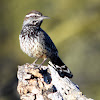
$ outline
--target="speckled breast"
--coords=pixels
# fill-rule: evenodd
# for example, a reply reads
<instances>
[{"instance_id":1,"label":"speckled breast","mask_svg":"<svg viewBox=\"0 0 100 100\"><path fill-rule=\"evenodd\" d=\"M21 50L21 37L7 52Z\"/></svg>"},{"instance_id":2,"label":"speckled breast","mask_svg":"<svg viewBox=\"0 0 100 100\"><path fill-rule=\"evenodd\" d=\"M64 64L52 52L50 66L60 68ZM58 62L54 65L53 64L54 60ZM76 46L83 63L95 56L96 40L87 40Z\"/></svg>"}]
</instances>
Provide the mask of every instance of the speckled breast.
<instances>
[{"instance_id":1,"label":"speckled breast","mask_svg":"<svg viewBox=\"0 0 100 100\"><path fill-rule=\"evenodd\" d=\"M31 36L30 35L30 38L28 34L24 36L21 34L19 36L20 43L20 47L24 53L26 53L28 56L32 57L41 58L39 57L44 56L42 55L46 53L46 52L43 45L43 42L39 37L40 36L38 36L34 38ZM40 43L41 41L42 43Z\"/></svg>"}]
</instances>

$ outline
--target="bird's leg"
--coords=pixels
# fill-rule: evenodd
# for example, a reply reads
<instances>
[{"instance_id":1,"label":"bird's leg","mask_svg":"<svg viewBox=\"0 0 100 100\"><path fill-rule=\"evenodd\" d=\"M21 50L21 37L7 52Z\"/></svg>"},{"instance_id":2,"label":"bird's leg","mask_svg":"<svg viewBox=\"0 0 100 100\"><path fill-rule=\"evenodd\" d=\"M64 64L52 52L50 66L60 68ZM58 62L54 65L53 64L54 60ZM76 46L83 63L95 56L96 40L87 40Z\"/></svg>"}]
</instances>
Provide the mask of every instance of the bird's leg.
<instances>
[{"instance_id":1,"label":"bird's leg","mask_svg":"<svg viewBox=\"0 0 100 100\"><path fill-rule=\"evenodd\" d=\"M46 58L45 58L42 63L37 67L40 68L43 63L48 59Z\"/></svg>"},{"instance_id":2,"label":"bird's leg","mask_svg":"<svg viewBox=\"0 0 100 100\"><path fill-rule=\"evenodd\" d=\"M40 58L35 59L35 60L32 64L34 65L38 60Z\"/></svg>"},{"instance_id":3,"label":"bird's leg","mask_svg":"<svg viewBox=\"0 0 100 100\"><path fill-rule=\"evenodd\" d=\"M41 66L47 59L46 57L40 65Z\"/></svg>"}]
</instances>

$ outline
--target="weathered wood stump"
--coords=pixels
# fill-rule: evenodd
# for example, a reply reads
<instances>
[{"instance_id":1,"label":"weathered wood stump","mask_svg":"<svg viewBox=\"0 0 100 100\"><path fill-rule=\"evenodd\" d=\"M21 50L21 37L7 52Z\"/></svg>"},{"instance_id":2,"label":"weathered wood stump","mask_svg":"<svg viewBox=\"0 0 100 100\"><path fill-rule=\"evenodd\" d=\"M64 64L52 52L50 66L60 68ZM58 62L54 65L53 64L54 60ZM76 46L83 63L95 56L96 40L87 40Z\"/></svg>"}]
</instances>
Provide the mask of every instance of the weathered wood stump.
<instances>
[{"instance_id":1,"label":"weathered wood stump","mask_svg":"<svg viewBox=\"0 0 100 100\"><path fill-rule=\"evenodd\" d=\"M39 66L35 64L36 65L29 64L27 63L21 66L18 66L18 71L17 75L18 79L18 85L17 89L20 96L20 99L23 100L92 100L94 99L89 99L85 97L82 93L83 92L80 92L78 85L74 84L69 78L65 77L63 78L59 76L58 72L54 69L54 65L49 61L49 65L47 66L41 66L41 68L36 68Z\"/></svg>"}]
</instances>

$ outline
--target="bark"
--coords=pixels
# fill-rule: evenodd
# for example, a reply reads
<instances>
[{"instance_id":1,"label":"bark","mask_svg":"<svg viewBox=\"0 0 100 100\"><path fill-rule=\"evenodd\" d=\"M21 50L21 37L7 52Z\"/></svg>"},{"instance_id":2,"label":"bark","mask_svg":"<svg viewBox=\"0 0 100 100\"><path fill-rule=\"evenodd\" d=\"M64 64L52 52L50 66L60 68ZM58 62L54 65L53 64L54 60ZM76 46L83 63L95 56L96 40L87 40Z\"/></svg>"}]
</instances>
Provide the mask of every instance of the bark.
<instances>
[{"instance_id":1,"label":"bark","mask_svg":"<svg viewBox=\"0 0 100 100\"><path fill-rule=\"evenodd\" d=\"M65 77L64 78L60 77L58 73L54 68L55 67L49 60L49 65L47 66L41 66L41 68L38 68L38 66L36 63L35 65L26 63L27 64L21 65L23 66L18 66L18 73L17 71L18 83L17 90L20 96L20 99L23 100L94 100L92 99L88 98L82 94L82 93L79 89L78 85L77 85L70 80L69 78Z\"/></svg>"}]
</instances>

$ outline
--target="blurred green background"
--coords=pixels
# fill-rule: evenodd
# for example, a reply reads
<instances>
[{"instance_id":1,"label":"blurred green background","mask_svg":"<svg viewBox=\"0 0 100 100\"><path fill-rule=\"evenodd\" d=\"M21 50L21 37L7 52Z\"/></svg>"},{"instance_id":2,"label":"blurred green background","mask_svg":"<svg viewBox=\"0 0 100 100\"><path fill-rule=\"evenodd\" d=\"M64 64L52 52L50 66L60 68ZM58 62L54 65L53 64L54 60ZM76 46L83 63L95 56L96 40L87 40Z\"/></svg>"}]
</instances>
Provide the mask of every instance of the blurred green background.
<instances>
[{"instance_id":1,"label":"blurred green background","mask_svg":"<svg viewBox=\"0 0 100 100\"><path fill-rule=\"evenodd\" d=\"M23 20L26 14L31 11L33 10L37 10L41 12L45 15L50 17L50 19L44 21L41 27L48 33L57 47L59 52L59 55L64 62L71 70L74 75L73 79L72 80L73 82L79 85L80 89L83 93L83 94L96 100L100 100L100 0L40 0L8 0L3 0L1 1L0 2L0 52L0 100L19 100L19 98L16 90L17 84L17 79L16 75L17 71L17 66L26 63L32 63L34 60L34 58L31 58L22 52L19 46L19 36L22 26Z\"/></svg>"}]
</instances>

